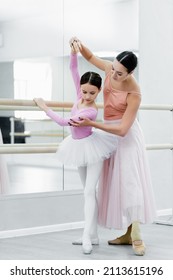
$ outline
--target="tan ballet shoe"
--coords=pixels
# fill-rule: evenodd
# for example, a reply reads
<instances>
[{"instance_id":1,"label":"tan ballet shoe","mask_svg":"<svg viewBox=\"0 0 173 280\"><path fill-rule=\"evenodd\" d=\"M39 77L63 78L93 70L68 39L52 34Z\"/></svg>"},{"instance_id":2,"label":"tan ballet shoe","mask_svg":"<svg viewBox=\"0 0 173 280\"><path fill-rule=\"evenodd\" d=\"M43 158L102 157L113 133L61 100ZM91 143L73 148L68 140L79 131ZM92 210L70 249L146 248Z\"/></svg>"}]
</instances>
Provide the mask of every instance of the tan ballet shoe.
<instances>
[{"instance_id":1,"label":"tan ballet shoe","mask_svg":"<svg viewBox=\"0 0 173 280\"><path fill-rule=\"evenodd\" d=\"M119 237L113 240L109 240L108 243L110 245L132 245L132 241L130 237L130 239L126 239L122 237Z\"/></svg>"},{"instance_id":2,"label":"tan ballet shoe","mask_svg":"<svg viewBox=\"0 0 173 280\"><path fill-rule=\"evenodd\" d=\"M146 247L145 246L144 242L141 240L136 240L132 242L133 252L134 250L135 255L142 256L145 254Z\"/></svg>"}]
</instances>

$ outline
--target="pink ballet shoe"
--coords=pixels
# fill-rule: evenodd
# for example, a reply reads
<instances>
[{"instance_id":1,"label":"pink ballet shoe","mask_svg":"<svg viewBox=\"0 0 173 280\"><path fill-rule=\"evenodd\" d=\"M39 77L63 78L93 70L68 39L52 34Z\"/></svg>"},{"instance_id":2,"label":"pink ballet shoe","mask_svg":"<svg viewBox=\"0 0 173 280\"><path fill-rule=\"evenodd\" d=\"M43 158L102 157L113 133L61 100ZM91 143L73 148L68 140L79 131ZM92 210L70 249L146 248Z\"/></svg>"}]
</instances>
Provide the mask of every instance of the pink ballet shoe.
<instances>
[{"instance_id":1,"label":"pink ballet shoe","mask_svg":"<svg viewBox=\"0 0 173 280\"><path fill-rule=\"evenodd\" d=\"M135 255L142 256L145 254L146 247L145 246L144 242L141 240L136 240L132 242L133 252L134 250Z\"/></svg>"}]
</instances>

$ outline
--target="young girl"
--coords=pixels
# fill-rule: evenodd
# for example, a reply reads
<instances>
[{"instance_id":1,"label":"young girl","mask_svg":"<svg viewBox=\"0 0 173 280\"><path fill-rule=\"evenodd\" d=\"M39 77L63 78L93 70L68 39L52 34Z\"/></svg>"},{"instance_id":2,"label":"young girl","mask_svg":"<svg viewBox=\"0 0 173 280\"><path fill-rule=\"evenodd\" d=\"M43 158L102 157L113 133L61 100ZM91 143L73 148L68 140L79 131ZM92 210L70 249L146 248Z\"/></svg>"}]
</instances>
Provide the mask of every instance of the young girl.
<instances>
[{"instance_id":1,"label":"young girl","mask_svg":"<svg viewBox=\"0 0 173 280\"><path fill-rule=\"evenodd\" d=\"M111 156L116 148L115 136L109 133L105 134L101 132L92 131L92 127L83 127L79 128L70 126L71 130L71 135L70 135L64 139L59 148L57 154L57 158L64 164L77 166L82 183L84 187L84 201L85 199L84 210L85 224L83 233L82 242L83 253L90 254L92 250L92 244L98 244L97 225L97 210L96 187L102 167L103 161ZM97 96L101 89L101 84L102 80L99 74L92 72L88 72L82 75L81 79L79 77L76 52L72 49L70 67L75 85L77 95L77 99L72 108L71 113L71 117L67 118L62 118L56 113L47 107L43 99L37 98L34 99L35 103L53 120L62 126L69 126L71 120L76 121L80 120L80 116L84 116L95 122L97 115L97 108L95 102Z\"/></svg>"}]
</instances>

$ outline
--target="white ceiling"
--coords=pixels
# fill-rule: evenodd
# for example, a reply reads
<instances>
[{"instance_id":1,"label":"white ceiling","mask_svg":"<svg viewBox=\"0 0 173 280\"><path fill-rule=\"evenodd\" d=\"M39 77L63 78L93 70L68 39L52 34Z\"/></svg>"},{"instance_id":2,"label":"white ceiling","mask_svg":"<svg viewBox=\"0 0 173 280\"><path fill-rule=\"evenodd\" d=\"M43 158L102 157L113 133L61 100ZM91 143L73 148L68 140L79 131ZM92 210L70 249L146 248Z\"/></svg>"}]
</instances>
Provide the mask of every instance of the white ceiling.
<instances>
[{"instance_id":1,"label":"white ceiling","mask_svg":"<svg viewBox=\"0 0 173 280\"><path fill-rule=\"evenodd\" d=\"M73 5L73 9L75 4L76 8L79 5L87 5L87 8L92 8L94 4L98 5L99 8L99 2L104 2L108 4L115 2L121 2L132 1L130 0L0 0L0 21L8 21L27 17L43 15L47 14L51 15L52 14L56 14L56 12L58 8L58 2L63 1L70 10Z\"/></svg>"}]
</instances>

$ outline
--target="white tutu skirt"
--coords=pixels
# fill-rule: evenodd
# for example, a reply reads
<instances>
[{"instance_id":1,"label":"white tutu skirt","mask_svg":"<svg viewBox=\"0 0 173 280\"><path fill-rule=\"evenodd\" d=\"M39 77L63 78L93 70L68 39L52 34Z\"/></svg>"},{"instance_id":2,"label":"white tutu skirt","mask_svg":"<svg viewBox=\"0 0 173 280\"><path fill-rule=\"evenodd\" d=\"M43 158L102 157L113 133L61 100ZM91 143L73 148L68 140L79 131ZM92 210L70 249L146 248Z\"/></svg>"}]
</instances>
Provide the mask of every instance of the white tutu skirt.
<instances>
[{"instance_id":1,"label":"white tutu skirt","mask_svg":"<svg viewBox=\"0 0 173 280\"><path fill-rule=\"evenodd\" d=\"M57 158L62 164L76 166L84 166L94 164L100 161L105 161L103 160L107 159L115 152L117 144L117 136L99 130L95 130L91 135L85 138L79 139L73 139L71 135L67 136L61 143L57 151Z\"/></svg>"}]
</instances>

